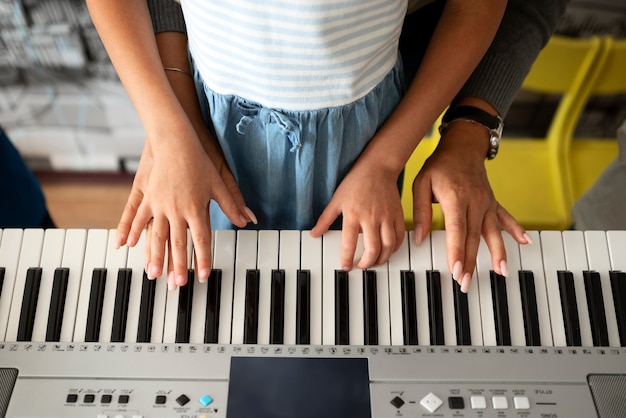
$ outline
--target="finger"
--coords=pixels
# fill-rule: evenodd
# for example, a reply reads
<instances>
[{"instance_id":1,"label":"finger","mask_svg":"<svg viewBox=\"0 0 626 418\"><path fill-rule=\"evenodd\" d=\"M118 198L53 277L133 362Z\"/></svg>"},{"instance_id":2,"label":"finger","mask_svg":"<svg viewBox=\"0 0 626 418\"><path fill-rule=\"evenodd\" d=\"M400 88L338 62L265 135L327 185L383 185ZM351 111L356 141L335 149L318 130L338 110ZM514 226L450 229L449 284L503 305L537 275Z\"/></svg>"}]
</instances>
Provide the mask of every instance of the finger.
<instances>
[{"instance_id":1,"label":"finger","mask_svg":"<svg viewBox=\"0 0 626 418\"><path fill-rule=\"evenodd\" d=\"M492 212L487 212L483 209L478 208L473 210L470 206L468 210L467 229L464 246L465 246L464 257L461 261L463 267L461 275L457 277L459 285L463 286L466 279L465 275L469 273L468 286L475 268L477 255L480 243L481 235L484 230L485 221ZM496 223L494 227L499 228Z\"/></svg>"},{"instance_id":2,"label":"finger","mask_svg":"<svg viewBox=\"0 0 626 418\"><path fill-rule=\"evenodd\" d=\"M151 258L151 246L152 224L152 220L150 220L146 227L146 234L144 248L145 267L144 267L147 277L151 280L156 278L149 274L150 268L149 269Z\"/></svg>"},{"instance_id":3,"label":"finger","mask_svg":"<svg viewBox=\"0 0 626 418\"><path fill-rule=\"evenodd\" d=\"M187 284L187 271L189 259L187 241L187 225L183 220L178 219L170 221L170 228L169 237L173 264L174 278L176 286L182 286Z\"/></svg>"},{"instance_id":4,"label":"finger","mask_svg":"<svg viewBox=\"0 0 626 418\"><path fill-rule=\"evenodd\" d=\"M491 212L486 215L483 231L483 235L487 246L491 255L493 270L498 274L507 277L509 273L508 270L506 251L500 225L495 214Z\"/></svg>"},{"instance_id":5,"label":"finger","mask_svg":"<svg viewBox=\"0 0 626 418\"><path fill-rule=\"evenodd\" d=\"M144 201L139 207L132 222L132 225L128 235L127 244L130 246L134 246L138 241L141 234L150 220L152 219L153 215L151 210L148 204Z\"/></svg>"},{"instance_id":6,"label":"finger","mask_svg":"<svg viewBox=\"0 0 626 418\"><path fill-rule=\"evenodd\" d=\"M326 232L341 213L340 208L334 204L332 198L331 201L324 210L320 216L315 226L311 230L311 235L314 237L319 237Z\"/></svg>"},{"instance_id":7,"label":"finger","mask_svg":"<svg viewBox=\"0 0 626 418\"><path fill-rule=\"evenodd\" d=\"M413 186L413 216L414 232L413 237L416 245L419 245L429 231L432 220L432 192L430 182L423 181L419 181L419 177L416 177Z\"/></svg>"},{"instance_id":8,"label":"finger","mask_svg":"<svg viewBox=\"0 0 626 418\"><path fill-rule=\"evenodd\" d=\"M344 221L342 232L342 246L340 263L343 270L348 271L352 269L358 240L359 230L358 225L352 224Z\"/></svg>"},{"instance_id":9,"label":"finger","mask_svg":"<svg viewBox=\"0 0 626 418\"><path fill-rule=\"evenodd\" d=\"M116 249L127 243L129 234L132 227L132 222L136 215L143 198L143 194L139 191L133 188L130 194L117 227L115 242Z\"/></svg>"},{"instance_id":10,"label":"finger","mask_svg":"<svg viewBox=\"0 0 626 418\"><path fill-rule=\"evenodd\" d=\"M201 283L206 282L210 274L211 266L211 247L212 238L208 213L205 213L201 215L205 218L203 219L199 216L190 220L189 224L194 251L196 272L198 279Z\"/></svg>"},{"instance_id":11,"label":"finger","mask_svg":"<svg viewBox=\"0 0 626 418\"><path fill-rule=\"evenodd\" d=\"M240 201L237 201L223 182L219 182L215 190L215 198L222 211L233 224L241 228L245 227L249 221L256 224L256 216L246 207L242 196ZM238 187L236 184L230 186L236 188L238 194L241 196Z\"/></svg>"},{"instance_id":12,"label":"finger","mask_svg":"<svg viewBox=\"0 0 626 418\"><path fill-rule=\"evenodd\" d=\"M498 220L503 230L507 232L520 244L531 244L532 240L526 231L510 213L503 207L498 204L497 213Z\"/></svg>"},{"instance_id":13,"label":"finger","mask_svg":"<svg viewBox=\"0 0 626 418\"><path fill-rule=\"evenodd\" d=\"M442 202L442 210L444 214L444 221L446 233L446 242L447 260L448 266L453 275L453 278L458 281L462 280L463 264L465 257L465 246L467 231L467 208L459 205L453 201L449 201L450 206L445 206Z\"/></svg>"},{"instance_id":14,"label":"finger","mask_svg":"<svg viewBox=\"0 0 626 418\"><path fill-rule=\"evenodd\" d=\"M168 235L168 228L169 226L167 220L163 217L159 216L153 220L152 225L151 242L150 247L151 251L150 256L150 261L148 274L155 278L160 276L163 272L165 246Z\"/></svg>"},{"instance_id":15,"label":"finger","mask_svg":"<svg viewBox=\"0 0 626 418\"><path fill-rule=\"evenodd\" d=\"M364 269L369 268L375 264L378 259L381 252L381 239L380 235L381 231L379 226L374 225L363 228L363 253L357 264L358 268ZM356 228L357 234L357 240L358 238L358 228ZM345 253L346 257L350 255L349 253ZM354 256L354 250L352 254Z\"/></svg>"},{"instance_id":16,"label":"finger","mask_svg":"<svg viewBox=\"0 0 626 418\"><path fill-rule=\"evenodd\" d=\"M393 253L397 248L398 237L396 229L391 226L382 225L380 233L381 243L381 248L379 256L375 263L376 265L380 265L388 261Z\"/></svg>"}]
</instances>

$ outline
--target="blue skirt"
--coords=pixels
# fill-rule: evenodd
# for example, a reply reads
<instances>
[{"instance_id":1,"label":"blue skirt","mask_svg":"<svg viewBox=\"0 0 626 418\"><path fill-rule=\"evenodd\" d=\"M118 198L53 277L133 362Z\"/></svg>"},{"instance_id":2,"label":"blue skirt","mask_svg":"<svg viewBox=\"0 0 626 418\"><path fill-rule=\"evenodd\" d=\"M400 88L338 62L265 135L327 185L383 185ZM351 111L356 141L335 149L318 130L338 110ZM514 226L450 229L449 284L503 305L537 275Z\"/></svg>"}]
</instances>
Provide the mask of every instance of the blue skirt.
<instances>
[{"instance_id":1,"label":"blue skirt","mask_svg":"<svg viewBox=\"0 0 626 418\"><path fill-rule=\"evenodd\" d=\"M248 224L251 229L287 229L304 230L312 228L328 203L337 187L376 132L397 106L404 91L401 60L381 83L364 97L346 105L308 111L293 111L267 108L237 96L217 94L207 87L196 70L194 74L199 98L205 120L219 141L227 162L237 181L246 203L258 218L258 225ZM230 229L234 227L213 200L210 211L212 229ZM340 219L333 227L340 227Z\"/></svg>"}]
</instances>

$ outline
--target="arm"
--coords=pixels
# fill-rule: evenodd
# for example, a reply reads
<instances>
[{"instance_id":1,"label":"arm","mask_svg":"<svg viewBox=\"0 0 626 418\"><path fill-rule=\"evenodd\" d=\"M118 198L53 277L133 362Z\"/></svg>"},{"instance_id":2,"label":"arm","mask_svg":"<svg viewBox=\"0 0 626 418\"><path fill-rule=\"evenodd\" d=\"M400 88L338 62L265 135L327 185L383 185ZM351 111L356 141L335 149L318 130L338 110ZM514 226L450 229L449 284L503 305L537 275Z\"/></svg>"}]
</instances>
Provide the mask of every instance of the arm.
<instances>
[{"instance_id":1,"label":"arm","mask_svg":"<svg viewBox=\"0 0 626 418\"><path fill-rule=\"evenodd\" d=\"M219 203L235 225L244 226L246 221L243 210L231 195L211 160L204 151L203 145L195 128L199 126L189 101L192 85L189 80L175 79L163 70L162 59L172 64L188 69L186 48L181 47L184 37L170 38L175 46L167 49L174 55L160 55L153 31L146 0L88 0L87 4L95 24L121 80L136 108L146 130L146 142L131 194L118 228L118 244L134 245L145 226L150 225L148 242L149 254L146 258L146 269L149 276L160 277L163 268L165 245L169 243L173 269L168 276L170 286L186 283L187 267L187 227L195 244L198 274L201 279L207 279L210 269L210 231L207 206L213 197ZM186 112L191 110L192 115L188 117Z\"/></svg>"},{"instance_id":2,"label":"arm","mask_svg":"<svg viewBox=\"0 0 626 418\"><path fill-rule=\"evenodd\" d=\"M451 233L447 239L448 251L448 263L465 291L468 287L475 262L480 234L484 237L491 252L493 268L497 272L506 276L508 271L500 229L506 230L520 243L531 242L523 229L507 211L498 204L488 182L484 159L487 143L487 136L484 128L472 124L456 123L446 130L436 150L416 177L413 188L414 202L414 221L417 231L427 232L432 218L431 203L438 200L446 217L446 229ZM504 116L536 57L551 35L564 11L566 0L551 2L540 0L510 0L501 25L487 53L455 99L453 105L470 105L478 107L492 114ZM454 228L454 224L466 224L464 228ZM448 190L458 190L454 195L449 195ZM477 150L476 158L467 158Z\"/></svg>"},{"instance_id":3,"label":"arm","mask_svg":"<svg viewBox=\"0 0 626 418\"><path fill-rule=\"evenodd\" d=\"M495 34L505 7L505 1L487 0L482 2L448 1L431 39L420 67L405 96L395 111L371 141L341 184L313 231L314 235L324 232L330 223L342 212L344 217L342 266L351 268L358 232L363 231L365 251L357 266L364 268L386 261L403 240L404 225L396 181L411 153L437 117L452 100L466 81L485 53Z\"/></svg>"}]
</instances>

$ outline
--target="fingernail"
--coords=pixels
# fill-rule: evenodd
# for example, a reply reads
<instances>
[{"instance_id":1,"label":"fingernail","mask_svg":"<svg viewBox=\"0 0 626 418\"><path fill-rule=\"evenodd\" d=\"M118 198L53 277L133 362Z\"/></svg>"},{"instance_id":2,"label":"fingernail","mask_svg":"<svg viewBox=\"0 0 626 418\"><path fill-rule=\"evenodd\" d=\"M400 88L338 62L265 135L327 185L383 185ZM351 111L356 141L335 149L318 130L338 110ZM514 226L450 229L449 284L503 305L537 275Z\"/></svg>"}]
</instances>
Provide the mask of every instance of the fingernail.
<instances>
[{"instance_id":1,"label":"fingernail","mask_svg":"<svg viewBox=\"0 0 626 418\"><path fill-rule=\"evenodd\" d=\"M352 269L352 266L342 266L342 270L348 272Z\"/></svg>"},{"instance_id":2,"label":"fingernail","mask_svg":"<svg viewBox=\"0 0 626 418\"><path fill-rule=\"evenodd\" d=\"M249 217L253 224L257 225L258 223L257 217L256 216L249 207L244 207L244 210Z\"/></svg>"},{"instance_id":3,"label":"fingernail","mask_svg":"<svg viewBox=\"0 0 626 418\"><path fill-rule=\"evenodd\" d=\"M179 276L177 277L176 278L176 282L175 280L176 285L181 286L185 284L185 277L183 276Z\"/></svg>"},{"instance_id":4,"label":"fingernail","mask_svg":"<svg viewBox=\"0 0 626 418\"><path fill-rule=\"evenodd\" d=\"M177 287L175 283L174 274L173 270L172 272L168 273L167 278L168 289L169 291L173 291L177 289Z\"/></svg>"},{"instance_id":5,"label":"fingernail","mask_svg":"<svg viewBox=\"0 0 626 418\"><path fill-rule=\"evenodd\" d=\"M114 242L114 247L115 249L119 249L121 246L121 238L119 234L120 233L116 233L115 239Z\"/></svg>"},{"instance_id":6,"label":"fingernail","mask_svg":"<svg viewBox=\"0 0 626 418\"><path fill-rule=\"evenodd\" d=\"M461 278L462 271L462 265L460 261L458 261L454 264L453 269L453 279L460 283L461 283L462 276Z\"/></svg>"},{"instance_id":7,"label":"fingernail","mask_svg":"<svg viewBox=\"0 0 626 418\"><path fill-rule=\"evenodd\" d=\"M508 265L506 261L507 260L502 260L500 264L500 267L502 276L507 277L508 277L509 274Z\"/></svg>"},{"instance_id":8,"label":"fingernail","mask_svg":"<svg viewBox=\"0 0 626 418\"><path fill-rule=\"evenodd\" d=\"M524 239L526 240L528 244L533 244L533 241L528 233L525 232L523 235Z\"/></svg>"},{"instance_id":9,"label":"fingernail","mask_svg":"<svg viewBox=\"0 0 626 418\"><path fill-rule=\"evenodd\" d=\"M471 275L468 273L466 273L463 277L461 283L461 292L466 293L470 290L469 289L471 282Z\"/></svg>"},{"instance_id":10,"label":"fingernail","mask_svg":"<svg viewBox=\"0 0 626 418\"><path fill-rule=\"evenodd\" d=\"M210 273L208 269L202 269L199 273L199 275L198 279L200 283L205 283L208 279Z\"/></svg>"},{"instance_id":11,"label":"fingernail","mask_svg":"<svg viewBox=\"0 0 626 418\"><path fill-rule=\"evenodd\" d=\"M421 225L417 225L414 230L414 239L415 245L419 246L422 242L423 226Z\"/></svg>"},{"instance_id":12,"label":"fingernail","mask_svg":"<svg viewBox=\"0 0 626 418\"><path fill-rule=\"evenodd\" d=\"M149 268L148 275L153 278L156 278L158 275L157 267L155 265L151 264L150 263Z\"/></svg>"}]
</instances>

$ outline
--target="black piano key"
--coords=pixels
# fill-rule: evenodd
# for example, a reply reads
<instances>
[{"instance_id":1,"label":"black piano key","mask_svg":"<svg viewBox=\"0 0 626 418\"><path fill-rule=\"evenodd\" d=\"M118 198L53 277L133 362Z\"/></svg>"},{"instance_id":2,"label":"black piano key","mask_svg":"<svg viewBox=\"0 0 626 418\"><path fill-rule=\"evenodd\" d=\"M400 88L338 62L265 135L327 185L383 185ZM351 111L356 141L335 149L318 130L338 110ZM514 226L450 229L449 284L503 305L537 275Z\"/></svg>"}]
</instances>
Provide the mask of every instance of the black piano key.
<instances>
[{"instance_id":1,"label":"black piano key","mask_svg":"<svg viewBox=\"0 0 626 418\"><path fill-rule=\"evenodd\" d=\"M471 345L471 334L469 312L468 298L467 293L463 293L460 286L456 282L452 281L451 284L453 288L455 315L457 345Z\"/></svg>"},{"instance_id":2,"label":"black piano key","mask_svg":"<svg viewBox=\"0 0 626 418\"><path fill-rule=\"evenodd\" d=\"M0 296L2 295L3 283L4 283L5 271L5 267L0 267Z\"/></svg>"},{"instance_id":3,"label":"black piano key","mask_svg":"<svg viewBox=\"0 0 626 418\"><path fill-rule=\"evenodd\" d=\"M92 277L89 302L85 335L85 342L97 342L99 339L102 311L104 300L104 296L107 274L107 268L95 268L92 273Z\"/></svg>"},{"instance_id":4,"label":"black piano key","mask_svg":"<svg viewBox=\"0 0 626 418\"><path fill-rule=\"evenodd\" d=\"M364 308L364 345L378 345L378 323L377 284L376 271L372 270L363 270Z\"/></svg>"},{"instance_id":5,"label":"black piano key","mask_svg":"<svg viewBox=\"0 0 626 418\"><path fill-rule=\"evenodd\" d=\"M349 306L348 275L347 271L337 270L335 272L335 344L340 345L349 345Z\"/></svg>"},{"instance_id":6,"label":"black piano key","mask_svg":"<svg viewBox=\"0 0 626 418\"><path fill-rule=\"evenodd\" d=\"M59 342L62 328L62 324L65 306L65 302L66 298L69 279L69 268L57 268L54 273L53 282L46 334L46 342Z\"/></svg>"},{"instance_id":7,"label":"black piano key","mask_svg":"<svg viewBox=\"0 0 626 418\"><path fill-rule=\"evenodd\" d=\"M575 290L574 278L572 272L566 271L557 271L561 301L561 307L563 316L566 338L566 344L569 346L581 346L582 342L580 328L578 311Z\"/></svg>"},{"instance_id":8,"label":"black piano key","mask_svg":"<svg viewBox=\"0 0 626 418\"><path fill-rule=\"evenodd\" d=\"M493 307L496 336L496 344L502 346L510 346L511 344L510 324L509 320L508 301L506 287L506 277L498 274L493 271L490 271L490 278L492 294L492 303Z\"/></svg>"},{"instance_id":9,"label":"black piano key","mask_svg":"<svg viewBox=\"0 0 626 418\"><path fill-rule=\"evenodd\" d=\"M204 343L218 343L219 320L222 276L222 271L217 269L213 269L209 277L207 285L207 303L205 315L205 324Z\"/></svg>"},{"instance_id":10,"label":"black piano key","mask_svg":"<svg viewBox=\"0 0 626 418\"><path fill-rule=\"evenodd\" d=\"M178 343L189 343L190 337L191 320L192 312L193 291L194 283L194 273L193 269L188 269L188 280L186 285L179 287L179 294L176 331L175 342Z\"/></svg>"},{"instance_id":11,"label":"black piano key","mask_svg":"<svg viewBox=\"0 0 626 418\"><path fill-rule=\"evenodd\" d=\"M417 314L416 292L415 281L415 275L413 271L402 270L401 273L401 283L402 311L403 333L404 345L418 345Z\"/></svg>"},{"instance_id":12,"label":"black piano key","mask_svg":"<svg viewBox=\"0 0 626 418\"><path fill-rule=\"evenodd\" d=\"M584 271L583 274L591 329L594 346L600 346L604 347L609 346L609 340L604 301L600 274L596 271Z\"/></svg>"},{"instance_id":13,"label":"black piano key","mask_svg":"<svg viewBox=\"0 0 626 418\"><path fill-rule=\"evenodd\" d=\"M156 280L150 280L144 270L143 274L142 287L140 301L140 309L138 323L137 342L146 343L151 341L152 322L153 318L154 307L156 288Z\"/></svg>"},{"instance_id":14,"label":"black piano key","mask_svg":"<svg viewBox=\"0 0 626 418\"><path fill-rule=\"evenodd\" d=\"M527 346L541 346L540 330L539 325L539 319L537 307L536 293L534 275L532 271L520 270L518 274L520 286L520 290L522 306L522 310L524 318L525 340Z\"/></svg>"},{"instance_id":15,"label":"black piano key","mask_svg":"<svg viewBox=\"0 0 626 418\"><path fill-rule=\"evenodd\" d=\"M285 270L272 270L271 287L270 323L270 344L283 344L284 338L284 317L285 295Z\"/></svg>"},{"instance_id":16,"label":"black piano key","mask_svg":"<svg viewBox=\"0 0 626 418\"><path fill-rule=\"evenodd\" d=\"M17 337L17 341L30 341L32 336L36 311L42 272L41 268L37 267L35 268L29 268L27 272L19 322Z\"/></svg>"},{"instance_id":17,"label":"black piano key","mask_svg":"<svg viewBox=\"0 0 626 418\"><path fill-rule=\"evenodd\" d=\"M132 269L126 268L121 268L118 272L114 310L111 335L111 342L124 342L125 338L130 291L132 275Z\"/></svg>"},{"instance_id":18,"label":"black piano key","mask_svg":"<svg viewBox=\"0 0 626 418\"><path fill-rule=\"evenodd\" d=\"M444 334L443 316L441 290L441 281L439 271L433 270L435 271L427 271L427 284L428 302L429 316L430 338L430 345L444 345L445 341Z\"/></svg>"},{"instance_id":19,"label":"black piano key","mask_svg":"<svg viewBox=\"0 0 626 418\"><path fill-rule=\"evenodd\" d=\"M259 296L260 270L250 269L246 273L245 311L244 324L244 336L243 340L244 344L256 344L258 335L258 314Z\"/></svg>"},{"instance_id":20,"label":"black piano key","mask_svg":"<svg viewBox=\"0 0 626 418\"><path fill-rule=\"evenodd\" d=\"M296 344L301 344L306 345L310 344L310 270L299 270L297 276L297 289L296 322Z\"/></svg>"},{"instance_id":21,"label":"black piano key","mask_svg":"<svg viewBox=\"0 0 626 418\"><path fill-rule=\"evenodd\" d=\"M611 287L616 313L620 344L622 347L626 347L626 273L622 271L611 271L610 273Z\"/></svg>"}]
</instances>

